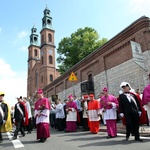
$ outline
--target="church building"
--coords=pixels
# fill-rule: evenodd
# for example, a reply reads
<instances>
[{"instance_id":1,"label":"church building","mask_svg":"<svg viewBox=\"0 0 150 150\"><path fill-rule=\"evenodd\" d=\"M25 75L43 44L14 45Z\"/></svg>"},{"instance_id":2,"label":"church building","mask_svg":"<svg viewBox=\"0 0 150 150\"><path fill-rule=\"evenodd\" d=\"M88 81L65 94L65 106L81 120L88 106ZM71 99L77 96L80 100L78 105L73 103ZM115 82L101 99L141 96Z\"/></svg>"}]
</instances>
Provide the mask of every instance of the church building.
<instances>
[{"instance_id":1,"label":"church building","mask_svg":"<svg viewBox=\"0 0 150 150\"><path fill-rule=\"evenodd\" d=\"M28 48L28 69L27 88L27 96L32 97L34 96L38 88L42 88L42 89L53 81L58 77L61 76L56 68L55 59L55 53L54 34L55 32L53 28L52 27L52 18L50 15L50 11L46 5L46 7L44 11L44 15L42 19L42 28L40 34L40 44L38 43L39 39L36 27L34 25L33 28L31 30L30 40L30 44Z\"/></svg>"},{"instance_id":2,"label":"church building","mask_svg":"<svg viewBox=\"0 0 150 150\"><path fill-rule=\"evenodd\" d=\"M75 95L77 98L81 98L83 94L93 93L97 99L97 97L104 87L106 87L109 89L109 93L113 94L117 97L119 94L121 81L129 82L133 89L138 89L143 90L145 86L149 83L150 69L150 18L145 16L140 17L116 35L106 43L102 46L98 48L82 60L72 67L64 74L60 76L60 74L56 68L55 59L54 31L52 27L52 18L50 15L50 10L46 7L44 11L44 15L42 19L42 28L40 34L40 45L38 42L38 37L37 30L34 26L31 30L30 40L30 44L28 48L28 70L27 89L27 93L29 97L34 97L38 88L42 88L44 92L44 96L52 100L52 97L57 95L59 99L64 100L71 94ZM73 72L77 79L75 83L69 80L70 76Z\"/></svg>"}]
</instances>

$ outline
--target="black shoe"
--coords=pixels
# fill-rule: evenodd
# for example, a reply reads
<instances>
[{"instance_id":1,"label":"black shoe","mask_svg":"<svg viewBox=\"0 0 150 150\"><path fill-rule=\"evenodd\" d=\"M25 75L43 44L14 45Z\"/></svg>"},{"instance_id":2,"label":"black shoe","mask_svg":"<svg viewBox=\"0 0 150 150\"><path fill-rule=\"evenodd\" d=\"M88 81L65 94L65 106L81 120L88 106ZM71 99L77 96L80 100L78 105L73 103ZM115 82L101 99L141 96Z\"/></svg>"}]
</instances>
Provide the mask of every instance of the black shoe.
<instances>
[{"instance_id":1,"label":"black shoe","mask_svg":"<svg viewBox=\"0 0 150 150\"><path fill-rule=\"evenodd\" d=\"M2 143L3 139L0 139L0 143Z\"/></svg>"},{"instance_id":2,"label":"black shoe","mask_svg":"<svg viewBox=\"0 0 150 150\"><path fill-rule=\"evenodd\" d=\"M22 134L22 137L26 136L24 135L26 134Z\"/></svg>"},{"instance_id":3,"label":"black shoe","mask_svg":"<svg viewBox=\"0 0 150 150\"><path fill-rule=\"evenodd\" d=\"M16 140L17 138L18 137L13 137L12 140Z\"/></svg>"},{"instance_id":4,"label":"black shoe","mask_svg":"<svg viewBox=\"0 0 150 150\"><path fill-rule=\"evenodd\" d=\"M27 134L31 134L31 131L28 131Z\"/></svg>"},{"instance_id":5,"label":"black shoe","mask_svg":"<svg viewBox=\"0 0 150 150\"><path fill-rule=\"evenodd\" d=\"M129 139L129 136L126 136L126 141L130 140Z\"/></svg>"},{"instance_id":6,"label":"black shoe","mask_svg":"<svg viewBox=\"0 0 150 150\"><path fill-rule=\"evenodd\" d=\"M46 138L41 138L38 142L44 143L46 140Z\"/></svg>"},{"instance_id":7,"label":"black shoe","mask_svg":"<svg viewBox=\"0 0 150 150\"><path fill-rule=\"evenodd\" d=\"M143 142L143 140L139 138L134 140L137 141Z\"/></svg>"},{"instance_id":8,"label":"black shoe","mask_svg":"<svg viewBox=\"0 0 150 150\"><path fill-rule=\"evenodd\" d=\"M45 139L43 137L41 140L41 143L44 143L45 141Z\"/></svg>"},{"instance_id":9,"label":"black shoe","mask_svg":"<svg viewBox=\"0 0 150 150\"><path fill-rule=\"evenodd\" d=\"M111 138L111 136L107 136L107 139Z\"/></svg>"}]
</instances>

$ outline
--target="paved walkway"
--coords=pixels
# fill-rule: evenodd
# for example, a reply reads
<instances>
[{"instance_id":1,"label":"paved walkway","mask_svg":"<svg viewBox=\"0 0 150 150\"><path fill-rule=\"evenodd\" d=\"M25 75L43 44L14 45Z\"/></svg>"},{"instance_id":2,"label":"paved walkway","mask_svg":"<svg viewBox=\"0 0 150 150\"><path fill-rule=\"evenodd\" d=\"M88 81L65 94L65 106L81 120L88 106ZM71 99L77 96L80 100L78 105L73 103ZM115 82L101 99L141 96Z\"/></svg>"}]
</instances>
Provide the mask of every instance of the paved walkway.
<instances>
[{"instance_id":1,"label":"paved walkway","mask_svg":"<svg viewBox=\"0 0 150 150\"><path fill-rule=\"evenodd\" d=\"M144 135L149 136L150 136L150 126L144 125L142 127L141 125L139 130L140 134L146 136ZM120 133L125 133L126 131L126 129L124 125L120 122L121 123L117 123L117 132ZM106 130L106 126L105 126L102 124L100 124L100 131L101 131L105 132Z\"/></svg>"}]
</instances>

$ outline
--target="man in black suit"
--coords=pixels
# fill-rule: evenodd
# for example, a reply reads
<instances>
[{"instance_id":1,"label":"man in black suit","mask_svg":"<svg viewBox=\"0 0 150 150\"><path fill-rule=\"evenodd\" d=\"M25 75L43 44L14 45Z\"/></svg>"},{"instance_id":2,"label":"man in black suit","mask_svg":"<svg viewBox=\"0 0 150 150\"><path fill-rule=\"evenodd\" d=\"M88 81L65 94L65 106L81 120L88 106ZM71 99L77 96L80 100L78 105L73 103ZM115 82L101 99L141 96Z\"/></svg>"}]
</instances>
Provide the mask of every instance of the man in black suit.
<instances>
[{"instance_id":1,"label":"man in black suit","mask_svg":"<svg viewBox=\"0 0 150 150\"><path fill-rule=\"evenodd\" d=\"M14 116L16 127L16 131L15 129L13 140L17 139L18 133L20 131L23 137L24 135L25 137L25 134L23 122L25 122L25 109L24 105L22 101L22 96L19 97L21 98L17 98L18 102L16 105L15 103Z\"/></svg>"},{"instance_id":2,"label":"man in black suit","mask_svg":"<svg viewBox=\"0 0 150 150\"><path fill-rule=\"evenodd\" d=\"M120 86L123 90L123 93L119 95L119 104L120 112L120 116L125 118L126 126L126 140L129 140L129 137L131 133L135 136L135 140L138 141L142 141L144 140L140 139L139 132L139 117L141 114L141 109L140 104L136 95L137 94L134 94L130 92L131 88L129 84L130 83L124 82L122 82Z\"/></svg>"}]
</instances>

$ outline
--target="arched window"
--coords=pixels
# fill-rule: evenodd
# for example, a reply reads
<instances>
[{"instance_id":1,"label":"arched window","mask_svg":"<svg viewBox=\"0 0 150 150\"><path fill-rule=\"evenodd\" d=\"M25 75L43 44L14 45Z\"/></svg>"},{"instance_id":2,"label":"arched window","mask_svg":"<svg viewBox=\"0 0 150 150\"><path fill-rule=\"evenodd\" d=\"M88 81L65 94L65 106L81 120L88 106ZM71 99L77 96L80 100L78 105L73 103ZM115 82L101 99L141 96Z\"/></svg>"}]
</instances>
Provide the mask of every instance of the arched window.
<instances>
[{"instance_id":1,"label":"arched window","mask_svg":"<svg viewBox=\"0 0 150 150\"><path fill-rule=\"evenodd\" d=\"M51 73L50 78L50 82L54 81L53 80L53 75Z\"/></svg>"},{"instance_id":2,"label":"arched window","mask_svg":"<svg viewBox=\"0 0 150 150\"><path fill-rule=\"evenodd\" d=\"M44 43L44 35L42 33L41 38L41 43Z\"/></svg>"},{"instance_id":3,"label":"arched window","mask_svg":"<svg viewBox=\"0 0 150 150\"><path fill-rule=\"evenodd\" d=\"M48 18L47 23L49 26L51 23L51 22Z\"/></svg>"},{"instance_id":4,"label":"arched window","mask_svg":"<svg viewBox=\"0 0 150 150\"><path fill-rule=\"evenodd\" d=\"M48 42L52 42L52 36L49 32L48 37Z\"/></svg>"},{"instance_id":5,"label":"arched window","mask_svg":"<svg viewBox=\"0 0 150 150\"><path fill-rule=\"evenodd\" d=\"M92 74L89 74L88 76L88 80L89 82L93 82L93 79Z\"/></svg>"},{"instance_id":6,"label":"arched window","mask_svg":"<svg viewBox=\"0 0 150 150\"><path fill-rule=\"evenodd\" d=\"M52 56L49 56L49 64L53 64L53 60Z\"/></svg>"},{"instance_id":7,"label":"arched window","mask_svg":"<svg viewBox=\"0 0 150 150\"><path fill-rule=\"evenodd\" d=\"M35 49L34 52L34 56L35 56L39 55L37 53L37 49Z\"/></svg>"},{"instance_id":8,"label":"arched window","mask_svg":"<svg viewBox=\"0 0 150 150\"><path fill-rule=\"evenodd\" d=\"M42 66L44 62L43 57L42 55L41 60Z\"/></svg>"},{"instance_id":9,"label":"arched window","mask_svg":"<svg viewBox=\"0 0 150 150\"><path fill-rule=\"evenodd\" d=\"M41 76L41 83L43 83L43 76Z\"/></svg>"}]
</instances>

